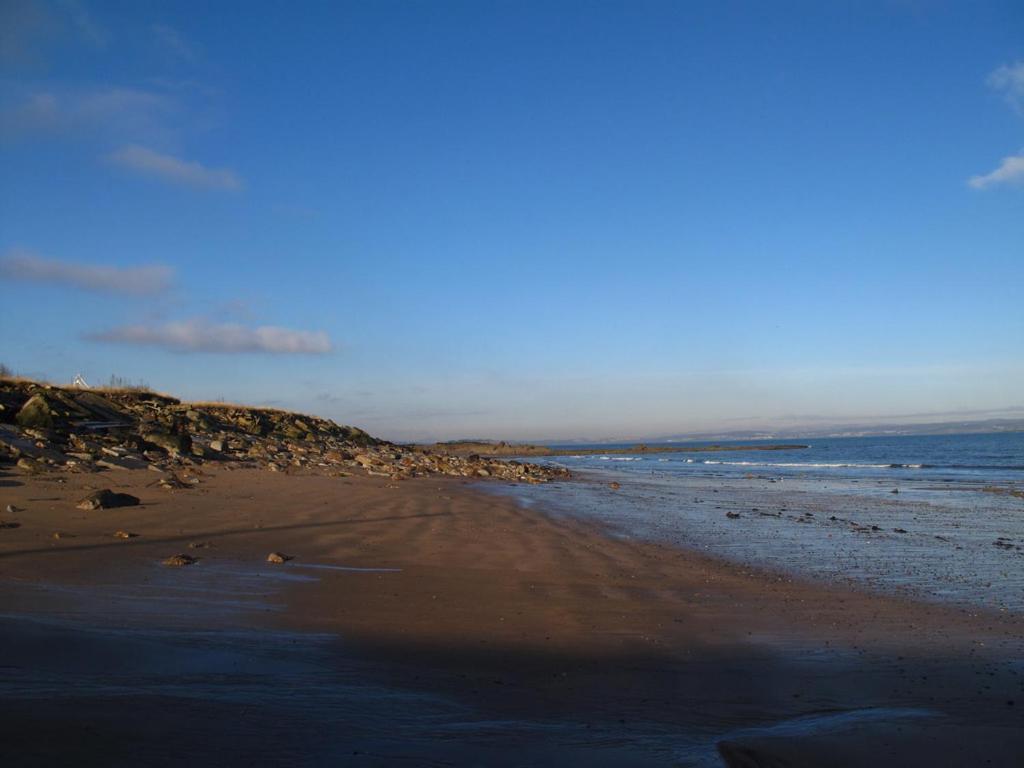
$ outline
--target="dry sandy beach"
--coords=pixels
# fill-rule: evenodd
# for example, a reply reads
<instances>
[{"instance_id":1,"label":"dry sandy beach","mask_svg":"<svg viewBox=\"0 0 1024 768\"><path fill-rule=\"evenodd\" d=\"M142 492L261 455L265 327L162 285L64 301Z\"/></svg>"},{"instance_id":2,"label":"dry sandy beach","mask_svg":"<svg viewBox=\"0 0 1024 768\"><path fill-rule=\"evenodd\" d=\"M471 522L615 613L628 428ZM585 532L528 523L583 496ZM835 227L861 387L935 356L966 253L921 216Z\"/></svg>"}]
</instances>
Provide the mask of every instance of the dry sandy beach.
<instances>
[{"instance_id":1,"label":"dry sandy beach","mask_svg":"<svg viewBox=\"0 0 1024 768\"><path fill-rule=\"evenodd\" d=\"M3 473L3 502L21 510L1 517L20 525L0 530L0 654L4 671L0 736L5 764L104 764L487 765L975 766L1020 765L1024 751L1024 622L1019 617L922 603L798 581L713 560L694 552L616 538L582 522L547 515L459 480L430 478L332 477L204 467L194 489L168 490L154 486L154 472L123 470L96 475ZM136 507L85 512L74 504L97 486L133 493L143 501ZM179 552L200 558L192 567L168 568L160 561ZM272 550L295 556L283 566L265 562ZM138 535L128 540L113 538L118 529Z\"/></svg>"}]
</instances>

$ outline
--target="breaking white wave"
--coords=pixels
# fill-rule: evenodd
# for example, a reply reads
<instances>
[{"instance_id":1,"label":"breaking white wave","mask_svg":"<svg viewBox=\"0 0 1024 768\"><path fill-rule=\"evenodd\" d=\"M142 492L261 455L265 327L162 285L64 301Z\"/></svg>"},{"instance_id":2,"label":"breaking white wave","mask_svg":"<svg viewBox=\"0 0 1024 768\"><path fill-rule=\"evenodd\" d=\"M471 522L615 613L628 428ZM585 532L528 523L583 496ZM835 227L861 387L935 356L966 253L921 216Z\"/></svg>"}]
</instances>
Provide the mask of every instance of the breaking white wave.
<instances>
[{"instance_id":1,"label":"breaking white wave","mask_svg":"<svg viewBox=\"0 0 1024 768\"><path fill-rule=\"evenodd\" d=\"M794 467L817 468L863 468L896 469L906 468L913 469L920 469L925 465L919 464L878 464L856 463L804 462L766 462L713 460L709 459L703 461L704 464L761 467Z\"/></svg>"}]
</instances>

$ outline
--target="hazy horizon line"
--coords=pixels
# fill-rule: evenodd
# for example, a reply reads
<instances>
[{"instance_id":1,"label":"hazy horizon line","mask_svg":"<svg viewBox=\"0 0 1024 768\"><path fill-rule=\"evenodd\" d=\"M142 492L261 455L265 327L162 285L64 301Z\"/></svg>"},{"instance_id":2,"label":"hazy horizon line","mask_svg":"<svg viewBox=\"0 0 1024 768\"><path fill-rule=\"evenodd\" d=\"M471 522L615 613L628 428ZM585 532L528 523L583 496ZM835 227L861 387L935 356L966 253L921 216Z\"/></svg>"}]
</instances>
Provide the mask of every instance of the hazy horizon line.
<instances>
[{"instance_id":1,"label":"hazy horizon line","mask_svg":"<svg viewBox=\"0 0 1024 768\"><path fill-rule=\"evenodd\" d=\"M525 444L607 444L630 443L701 442L715 439L748 440L765 439L790 439L850 436L879 436L884 433L901 432L911 434L928 434L928 429L948 428L947 434L982 434L1024 431L1024 415L1018 416L992 416L988 418L956 419L911 422L901 421L877 421L871 422L854 419L815 425L780 425L745 428L699 429L654 435L642 433L594 436L510 438L475 436L452 438L388 438L392 443L438 443L467 442ZM1001 411L1008 413L1024 413L1024 408L1014 407Z\"/></svg>"}]
</instances>

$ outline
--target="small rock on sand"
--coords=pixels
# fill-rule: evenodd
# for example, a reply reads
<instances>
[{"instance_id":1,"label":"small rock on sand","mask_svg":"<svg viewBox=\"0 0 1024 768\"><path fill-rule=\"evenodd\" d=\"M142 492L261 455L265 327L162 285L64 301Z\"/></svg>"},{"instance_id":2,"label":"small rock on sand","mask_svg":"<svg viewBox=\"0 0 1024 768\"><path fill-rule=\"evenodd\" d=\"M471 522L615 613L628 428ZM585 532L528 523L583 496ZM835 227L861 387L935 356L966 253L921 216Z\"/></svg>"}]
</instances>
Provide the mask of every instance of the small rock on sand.
<instances>
[{"instance_id":1,"label":"small rock on sand","mask_svg":"<svg viewBox=\"0 0 1024 768\"><path fill-rule=\"evenodd\" d=\"M614 482L609 483L608 487L611 489L616 490L620 489L621 487L620 483L616 482L612 481Z\"/></svg>"},{"instance_id":2,"label":"small rock on sand","mask_svg":"<svg viewBox=\"0 0 1024 768\"><path fill-rule=\"evenodd\" d=\"M31 474L36 473L44 472L47 468L44 463L35 459L27 457L23 457L18 459L16 466L21 469Z\"/></svg>"},{"instance_id":3,"label":"small rock on sand","mask_svg":"<svg viewBox=\"0 0 1024 768\"><path fill-rule=\"evenodd\" d=\"M126 493L116 493L108 489L103 489L95 492L80 501L77 505L78 508L86 510L107 509L121 507L138 505L140 502L139 498Z\"/></svg>"},{"instance_id":4,"label":"small rock on sand","mask_svg":"<svg viewBox=\"0 0 1024 768\"><path fill-rule=\"evenodd\" d=\"M194 564L199 561L198 559L187 554L179 554L169 557L162 561L163 565L175 567L186 566Z\"/></svg>"},{"instance_id":5,"label":"small rock on sand","mask_svg":"<svg viewBox=\"0 0 1024 768\"><path fill-rule=\"evenodd\" d=\"M121 539L129 539L134 538L138 536L138 534L122 530L118 530L112 535L116 538Z\"/></svg>"},{"instance_id":6,"label":"small rock on sand","mask_svg":"<svg viewBox=\"0 0 1024 768\"><path fill-rule=\"evenodd\" d=\"M13 505L7 504L5 510L7 514L16 514L24 510Z\"/></svg>"},{"instance_id":7,"label":"small rock on sand","mask_svg":"<svg viewBox=\"0 0 1024 768\"><path fill-rule=\"evenodd\" d=\"M267 557L267 562L275 564L283 564L290 560L294 559L293 556L287 555L280 552L272 552Z\"/></svg>"},{"instance_id":8,"label":"small rock on sand","mask_svg":"<svg viewBox=\"0 0 1024 768\"><path fill-rule=\"evenodd\" d=\"M59 540L69 538L74 538L74 536L68 533L61 531L55 531L52 535L52 539Z\"/></svg>"},{"instance_id":9,"label":"small rock on sand","mask_svg":"<svg viewBox=\"0 0 1024 768\"><path fill-rule=\"evenodd\" d=\"M726 512L726 517L730 519L737 519L741 517L741 514L737 512Z\"/></svg>"}]
</instances>

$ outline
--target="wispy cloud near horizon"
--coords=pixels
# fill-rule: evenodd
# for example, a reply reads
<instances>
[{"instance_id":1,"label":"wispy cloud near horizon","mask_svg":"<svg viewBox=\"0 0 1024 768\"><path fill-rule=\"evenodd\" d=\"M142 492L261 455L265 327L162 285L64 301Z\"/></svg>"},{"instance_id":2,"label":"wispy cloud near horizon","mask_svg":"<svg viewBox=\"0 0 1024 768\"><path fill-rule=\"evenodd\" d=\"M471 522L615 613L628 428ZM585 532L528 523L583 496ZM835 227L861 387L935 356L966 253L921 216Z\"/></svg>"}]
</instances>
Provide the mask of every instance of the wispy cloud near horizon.
<instances>
[{"instance_id":1,"label":"wispy cloud near horizon","mask_svg":"<svg viewBox=\"0 0 1024 768\"><path fill-rule=\"evenodd\" d=\"M27 249L13 248L0 256L0 275L8 279L70 286L84 291L131 296L153 296L167 292L173 285L174 269L163 265L149 265L137 267L119 267L103 265L79 264L43 257Z\"/></svg>"},{"instance_id":2,"label":"wispy cloud near horizon","mask_svg":"<svg viewBox=\"0 0 1024 768\"><path fill-rule=\"evenodd\" d=\"M975 189L985 189L992 186L1003 184L1018 184L1024 182L1024 151L1020 154L1004 157L996 169L986 174L973 176L967 182L969 186Z\"/></svg>"},{"instance_id":3,"label":"wispy cloud near horizon","mask_svg":"<svg viewBox=\"0 0 1024 768\"><path fill-rule=\"evenodd\" d=\"M326 332L297 330L273 326L248 327L233 323L215 324L199 318L156 326L138 325L127 325L85 335L86 340L142 346L150 346L183 353L214 353L227 354L260 353L282 355L322 355L332 352L333 346Z\"/></svg>"},{"instance_id":4,"label":"wispy cloud near horizon","mask_svg":"<svg viewBox=\"0 0 1024 768\"><path fill-rule=\"evenodd\" d=\"M225 168L210 168L196 161L189 161L167 154L160 153L139 145L128 145L108 155L107 159L114 164L130 171L169 182L191 186L236 191L244 188L243 180L232 170Z\"/></svg>"}]
</instances>

